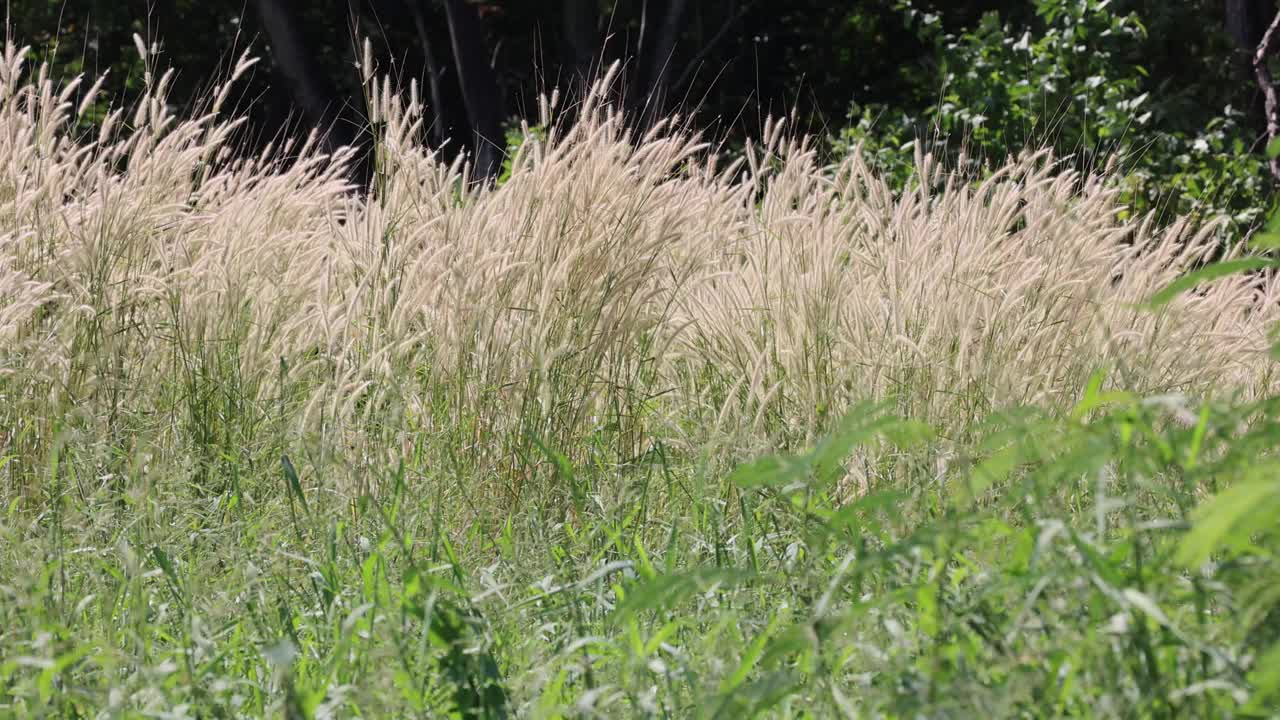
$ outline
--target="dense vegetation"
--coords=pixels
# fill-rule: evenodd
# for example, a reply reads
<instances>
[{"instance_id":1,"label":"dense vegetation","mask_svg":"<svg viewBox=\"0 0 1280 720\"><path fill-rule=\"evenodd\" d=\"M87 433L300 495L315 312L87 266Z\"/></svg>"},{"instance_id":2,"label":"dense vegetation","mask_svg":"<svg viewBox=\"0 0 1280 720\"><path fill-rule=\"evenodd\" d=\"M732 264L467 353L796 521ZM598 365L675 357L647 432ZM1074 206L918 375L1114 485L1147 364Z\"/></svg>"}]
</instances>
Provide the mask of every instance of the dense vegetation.
<instances>
[{"instance_id":1,"label":"dense vegetation","mask_svg":"<svg viewBox=\"0 0 1280 720\"><path fill-rule=\"evenodd\" d=\"M638 122L626 65L609 65L594 90L534 99L493 181L435 142L429 90L379 73L372 43L359 52L365 139L354 148L284 132L270 148L246 141L271 123L235 107L257 66L246 56L200 93L138 37L142 68L120 86L69 82L55 64L36 70L29 50L6 46L0 78L0 716L31 717L1131 717L1271 717L1280 705L1280 420L1273 330L1280 315L1280 219L1260 228L1271 184L1249 108L1197 126L1218 110L1147 86L1174 66L1150 45L1158 19L1189 35L1180 6L1039 0L987 16L888 1L848 11L849 31L904 33L937 52L941 96L904 71L889 94L857 101L854 127L814 137L814 117L770 121L725 143L694 132L705 120ZM1021 73L1063 95L1061 113L1021 89ZM1245 85L1195 77L1225 98Z\"/></svg>"},{"instance_id":2,"label":"dense vegetation","mask_svg":"<svg viewBox=\"0 0 1280 720\"><path fill-rule=\"evenodd\" d=\"M498 151L522 121L535 122L539 96L555 84L571 110L579 88L604 66L619 60L631 122L653 121L677 106L733 147L761 134L765 117L795 114L795 126L822 139L837 155L862 140L876 163L901 184L911 170L918 138L957 161L962 145L968 158L998 166L1024 148L1050 145L1084 169L1112 163L1135 211L1231 218L1228 240L1256 224L1272 196L1263 150L1267 140L1262 98L1249 61L1276 11L1272 0L870 0L842 4L821 0L693 2L686 0L563 0L544 2L437 0L147 0L145 14L134 4L85 0L18 0L6 6L17 38L34 44L33 59L50 62L54 81L107 72L102 104L129 105L145 91L142 68L132 37L141 34L159 65L177 67L169 96L180 108L201 111L211 86L246 50L263 60L240 81L226 106L250 119L236 143L257 149L291 131L327 126L336 141L370 147L358 38L373 38L371 60L404 91L416 79L428 108L425 136L449 156L468 148L480 154L480 168L497 174Z\"/></svg>"}]
</instances>

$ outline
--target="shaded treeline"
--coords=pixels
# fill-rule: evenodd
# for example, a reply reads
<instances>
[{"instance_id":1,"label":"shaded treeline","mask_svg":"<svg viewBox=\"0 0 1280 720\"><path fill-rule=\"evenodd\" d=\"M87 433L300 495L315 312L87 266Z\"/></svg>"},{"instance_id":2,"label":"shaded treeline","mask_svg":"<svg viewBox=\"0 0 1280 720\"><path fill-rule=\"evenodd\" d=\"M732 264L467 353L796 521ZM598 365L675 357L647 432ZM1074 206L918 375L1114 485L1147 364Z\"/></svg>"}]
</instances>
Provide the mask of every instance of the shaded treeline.
<instances>
[{"instance_id":1,"label":"shaded treeline","mask_svg":"<svg viewBox=\"0 0 1280 720\"><path fill-rule=\"evenodd\" d=\"M361 143L366 103L361 89L361 40L370 39L379 73L388 73L403 86L416 79L430 108L432 143L474 152L478 172L493 176L501 165L505 128L533 114L538 94L559 86L571 111L575 90L608 63L623 61L618 84L637 124L682 109L700 126L731 138L758 131L764 115L794 112L801 129L821 131L842 125L852 103L887 104L908 109L928 106L944 81L919 17L940 14L945 28L970 28L990 11L1015 24L1034 22L1032 4L1010 0L866 0L836 4L825 0L418 0L10 0L9 20L14 39L30 44L62 77L111 69L108 91L121 102L141 91L141 72L132 37L136 33L159 45L155 64L179 68L174 102L194 104L207 95L208 85L247 49L265 60L242 85L239 110L250 115L245 146L256 148L286 132L313 127L328 128L331 143ZM1239 48L1255 48L1274 10L1269 0L1196 0L1174 4L1129 0L1158 29L1138 52L1156 85L1171 93L1187 91L1209 104L1226 100L1261 107L1244 50L1224 59L1222 38L1233 38ZM1204 67L1220 66L1234 60L1239 82L1208 97L1194 90ZM1205 17L1205 22L1189 26L1187 17Z\"/></svg>"}]
</instances>

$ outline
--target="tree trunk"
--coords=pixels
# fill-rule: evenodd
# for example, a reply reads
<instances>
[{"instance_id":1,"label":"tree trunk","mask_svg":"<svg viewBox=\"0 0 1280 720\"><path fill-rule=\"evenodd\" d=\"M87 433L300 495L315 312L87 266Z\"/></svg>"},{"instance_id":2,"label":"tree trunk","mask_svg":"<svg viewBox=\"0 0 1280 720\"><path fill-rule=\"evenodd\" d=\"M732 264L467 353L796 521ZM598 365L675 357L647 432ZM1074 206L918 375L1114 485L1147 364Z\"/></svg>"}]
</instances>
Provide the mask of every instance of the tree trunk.
<instances>
[{"instance_id":1,"label":"tree trunk","mask_svg":"<svg viewBox=\"0 0 1280 720\"><path fill-rule=\"evenodd\" d=\"M500 170L504 147L502 135L502 104L496 76L489 63L481 20L475 8L463 0L444 0L446 15L454 58L465 107L469 118L474 141L476 178L495 178Z\"/></svg>"},{"instance_id":2,"label":"tree trunk","mask_svg":"<svg viewBox=\"0 0 1280 720\"><path fill-rule=\"evenodd\" d=\"M690 82L699 70L701 65L714 49L717 44L728 34L733 27L739 23L748 10L752 8L752 3L741 4L736 0L732 0L727 14L727 18L714 35L709 40L701 40L698 44L701 48L693 59L685 63L685 70L671 86L678 89Z\"/></svg>"},{"instance_id":3,"label":"tree trunk","mask_svg":"<svg viewBox=\"0 0 1280 720\"><path fill-rule=\"evenodd\" d=\"M426 66L428 87L431 105L430 111L434 117L430 130L438 146L443 144L446 134L445 108L441 83L441 72L435 56L422 7L418 1L414 0L410 3Z\"/></svg>"},{"instance_id":4,"label":"tree trunk","mask_svg":"<svg viewBox=\"0 0 1280 720\"><path fill-rule=\"evenodd\" d=\"M564 0L562 20L566 42L566 66L570 72L570 81L585 87L591 82L595 74L595 57L600 47L597 32L599 18L597 0Z\"/></svg>"},{"instance_id":5,"label":"tree trunk","mask_svg":"<svg viewBox=\"0 0 1280 720\"><path fill-rule=\"evenodd\" d=\"M1277 91L1268 63L1270 59L1280 47L1280 13L1276 13L1257 47L1253 57L1253 64L1257 81L1265 99L1264 103L1268 141L1268 153L1272 151L1271 144L1280 139L1280 95ZM1280 183L1280 157L1271 157L1269 164L1274 179Z\"/></svg>"},{"instance_id":6,"label":"tree trunk","mask_svg":"<svg viewBox=\"0 0 1280 720\"><path fill-rule=\"evenodd\" d=\"M1228 35L1234 41L1235 45L1247 55L1251 55L1261 40L1268 19L1266 14L1267 6L1266 0L1225 0L1225 28Z\"/></svg>"},{"instance_id":7,"label":"tree trunk","mask_svg":"<svg viewBox=\"0 0 1280 720\"><path fill-rule=\"evenodd\" d=\"M295 101L309 124L323 133L326 145L331 149L337 146L353 144L355 137L350 128L340 122L342 104L335 89L317 62L314 54L301 30L296 0L253 0L271 45L271 54L281 72L285 76Z\"/></svg>"},{"instance_id":8,"label":"tree trunk","mask_svg":"<svg viewBox=\"0 0 1280 720\"><path fill-rule=\"evenodd\" d=\"M670 85L673 71L672 63L676 46L681 32L684 13L687 5L687 0L668 0L666 11L649 50L648 67L646 77L645 88L648 97L646 103L655 115L659 115L665 110L667 89Z\"/></svg>"}]
</instances>

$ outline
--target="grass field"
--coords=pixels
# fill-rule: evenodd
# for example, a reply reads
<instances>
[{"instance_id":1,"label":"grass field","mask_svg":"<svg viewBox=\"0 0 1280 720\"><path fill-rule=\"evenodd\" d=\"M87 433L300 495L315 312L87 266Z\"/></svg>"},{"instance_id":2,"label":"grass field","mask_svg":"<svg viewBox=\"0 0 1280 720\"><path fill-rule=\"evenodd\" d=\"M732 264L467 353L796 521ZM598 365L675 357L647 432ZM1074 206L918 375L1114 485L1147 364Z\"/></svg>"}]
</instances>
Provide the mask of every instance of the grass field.
<instances>
[{"instance_id":1,"label":"grass field","mask_svg":"<svg viewBox=\"0 0 1280 720\"><path fill-rule=\"evenodd\" d=\"M1280 495L1275 454L1280 427L1269 332L1280 313L1274 274L1227 274L1154 308L1145 301L1219 251L1211 228L1118 220L1111 186L1030 154L983 178L960 177L922 156L911 187L896 194L856 156L826 168L808 142L775 123L736 163L677 124L636 137L607 104L608 78L566 126L550 100L500 186L478 187L419 143L423 107L369 78L378 174L367 194L347 183L349 155L324 156L312 143L246 159L232 152L237 123L213 96L205 117L176 119L164 105L167 76L153 75L148 100L88 124L83 89L58 90L7 47L0 74L0 716L23 717L1127 717L1266 717L1280 697Z\"/></svg>"}]
</instances>

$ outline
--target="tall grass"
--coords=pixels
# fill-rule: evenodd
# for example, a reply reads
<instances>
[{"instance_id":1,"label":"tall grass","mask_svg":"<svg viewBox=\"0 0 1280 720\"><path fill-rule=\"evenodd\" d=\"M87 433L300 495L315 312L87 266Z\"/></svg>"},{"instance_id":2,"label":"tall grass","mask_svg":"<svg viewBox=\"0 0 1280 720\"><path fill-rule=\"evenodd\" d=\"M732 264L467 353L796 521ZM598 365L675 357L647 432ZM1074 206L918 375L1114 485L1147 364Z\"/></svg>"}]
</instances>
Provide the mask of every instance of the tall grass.
<instances>
[{"instance_id":1,"label":"tall grass","mask_svg":"<svg viewBox=\"0 0 1280 720\"><path fill-rule=\"evenodd\" d=\"M813 438L827 418L856 398L892 398L901 412L954 429L1012 401L1066 404L1096 366L1117 366L1126 388L1154 391L1231 387L1253 396L1271 384L1269 368L1257 362L1274 309L1275 280L1226 279L1156 315L1138 310L1139 301L1215 250L1209 230L1115 220L1114 193L1099 179L1059 172L1043 154L1022 159L975 185L923 156L913 189L897 197L855 155L836 168L821 168L804 140L788 141L780 123L740 162L721 168L718 153L676 126L634 136L607 103L607 82L600 84L571 127L555 126L553 108L544 108L550 138L529 138L500 188L470 185L464 167L443 165L419 140L423 107L371 79L379 174L374 191L360 194L345 181L348 156L326 157L312 150L240 159L227 143L237 120L220 117L218 101L200 118L181 121L166 111L164 76L132 113L113 112L95 138L73 134L75 84L57 93L49 77L24 78L21 51L8 47L0 77L5 235L3 253L6 396L14 418L78 415L106 435L146 430L162 445L197 457L258 444L262 427L275 423L271 438L303 439L353 460L372 447L405 446L397 427L452 433L459 449L482 437L497 455L517 451L530 433L572 447L604 426L619 457L641 451L634 439L656 429L696 446L725 439L777 444ZM29 441L48 443L52 428L32 429Z\"/></svg>"},{"instance_id":2,"label":"tall grass","mask_svg":"<svg viewBox=\"0 0 1280 720\"><path fill-rule=\"evenodd\" d=\"M563 125L549 99L500 186L481 185L422 143L423 105L368 76L376 176L369 190L350 185L351 150L325 156L314 141L246 157L233 146L238 119L223 116L224 85L200 117L176 118L164 103L168 76L147 71L148 96L85 134L75 128L95 93L26 72L23 50L7 45L0 69L0 433L5 583L0 588L0 707L15 713L325 714L632 715L691 717L767 711L794 717L970 712L1179 713L1187 696L1214 712L1248 701L1249 640L1217 618L1237 597L1227 585L1167 569L1150 585L1150 555L1171 552L1149 523L1183 526L1208 481L1169 448L1201 447L1183 421L1211 411L1218 443L1262 410L1223 410L1203 397L1260 403L1275 387L1266 332L1278 316L1275 276L1223 277L1152 312L1140 306L1157 290L1216 253L1212 228L1121 219L1107 179L1064 172L1045 154L1030 154L980 178L958 175L923 155L908 190L896 194L856 154L824 168L809 144L776 122L735 162L675 121L638 135L611 106L607 76ZM1115 389L1185 398L1068 415L1101 366ZM983 422L999 411L1034 404L1042 414L1002 427ZM728 468L760 452L783 452L729 475ZM846 414L861 401L877 401L889 414ZM1149 612L1167 600L1181 615Z\"/></svg>"}]
</instances>

